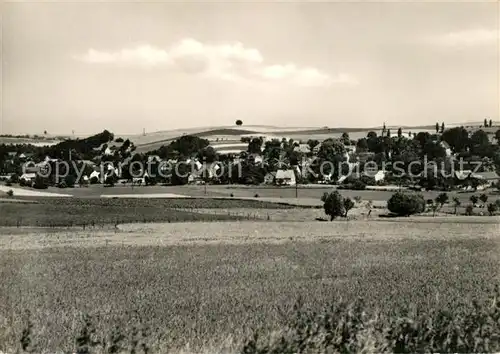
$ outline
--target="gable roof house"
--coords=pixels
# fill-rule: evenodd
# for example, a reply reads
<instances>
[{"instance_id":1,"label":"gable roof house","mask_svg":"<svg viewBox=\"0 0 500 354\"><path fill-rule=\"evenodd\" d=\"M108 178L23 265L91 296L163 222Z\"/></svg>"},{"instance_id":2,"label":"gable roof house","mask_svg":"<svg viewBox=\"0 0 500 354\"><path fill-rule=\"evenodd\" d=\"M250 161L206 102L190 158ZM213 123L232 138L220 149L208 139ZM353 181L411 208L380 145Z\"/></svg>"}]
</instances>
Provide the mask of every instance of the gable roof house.
<instances>
[{"instance_id":1,"label":"gable roof house","mask_svg":"<svg viewBox=\"0 0 500 354\"><path fill-rule=\"evenodd\" d=\"M309 154L311 151L311 149L309 145L307 144L300 144L294 148L294 151L297 152L305 154Z\"/></svg>"},{"instance_id":2,"label":"gable roof house","mask_svg":"<svg viewBox=\"0 0 500 354\"><path fill-rule=\"evenodd\" d=\"M291 170L278 170L276 173L275 181L277 185L296 185L296 180L294 171L290 169Z\"/></svg>"}]
</instances>

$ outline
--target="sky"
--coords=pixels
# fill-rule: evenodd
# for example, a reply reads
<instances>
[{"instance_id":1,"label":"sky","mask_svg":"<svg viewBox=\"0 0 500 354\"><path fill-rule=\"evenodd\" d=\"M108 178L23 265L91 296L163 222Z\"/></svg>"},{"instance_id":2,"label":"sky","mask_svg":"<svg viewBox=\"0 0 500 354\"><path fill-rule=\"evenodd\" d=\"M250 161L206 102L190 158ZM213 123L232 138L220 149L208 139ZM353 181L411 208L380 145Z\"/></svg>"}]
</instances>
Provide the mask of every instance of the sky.
<instances>
[{"instance_id":1,"label":"sky","mask_svg":"<svg viewBox=\"0 0 500 354\"><path fill-rule=\"evenodd\" d=\"M188 3L80 2L5 2L2 7L2 100L0 134L37 133L86 135L107 129L116 133L131 134L192 127L231 126L238 118L246 125L268 125L292 127L371 127L383 124L409 126L449 122L481 121L486 117L499 121L500 102L499 81L499 30L500 2L410 2L363 3L349 2L320 3L306 2L194 2Z\"/></svg>"}]
</instances>

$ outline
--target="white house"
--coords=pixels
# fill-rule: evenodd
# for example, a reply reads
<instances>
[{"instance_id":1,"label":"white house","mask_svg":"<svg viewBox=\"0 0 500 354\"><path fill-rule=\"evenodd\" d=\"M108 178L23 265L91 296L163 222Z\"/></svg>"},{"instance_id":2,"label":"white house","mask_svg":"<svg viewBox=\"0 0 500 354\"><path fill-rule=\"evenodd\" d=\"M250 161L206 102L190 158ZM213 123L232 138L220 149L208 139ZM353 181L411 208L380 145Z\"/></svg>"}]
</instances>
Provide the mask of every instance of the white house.
<instances>
[{"instance_id":1,"label":"white house","mask_svg":"<svg viewBox=\"0 0 500 354\"><path fill-rule=\"evenodd\" d=\"M440 141L439 145L444 149L447 157L453 156L452 155L452 151L450 146L447 142L443 141Z\"/></svg>"},{"instance_id":2,"label":"white house","mask_svg":"<svg viewBox=\"0 0 500 354\"><path fill-rule=\"evenodd\" d=\"M296 181L295 174L293 170L278 170L275 177L275 181L277 185L296 185Z\"/></svg>"}]
</instances>

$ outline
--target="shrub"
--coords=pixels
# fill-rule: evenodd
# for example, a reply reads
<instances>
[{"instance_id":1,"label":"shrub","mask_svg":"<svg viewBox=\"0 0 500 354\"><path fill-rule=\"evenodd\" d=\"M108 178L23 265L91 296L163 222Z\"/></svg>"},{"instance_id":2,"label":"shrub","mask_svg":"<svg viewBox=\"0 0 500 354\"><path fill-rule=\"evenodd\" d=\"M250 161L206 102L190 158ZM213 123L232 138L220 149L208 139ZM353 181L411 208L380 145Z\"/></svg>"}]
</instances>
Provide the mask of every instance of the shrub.
<instances>
[{"instance_id":1,"label":"shrub","mask_svg":"<svg viewBox=\"0 0 500 354\"><path fill-rule=\"evenodd\" d=\"M123 143L124 141L124 139L120 137L116 139L115 142L119 143Z\"/></svg>"},{"instance_id":2,"label":"shrub","mask_svg":"<svg viewBox=\"0 0 500 354\"><path fill-rule=\"evenodd\" d=\"M76 179L73 175L69 175L65 177L64 181L67 187L72 188L74 187L76 180Z\"/></svg>"},{"instance_id":3,"label":"shrub","mask_svg":"<svg viewBox=\"0 0 500 354\"><path fill-rule=\"evenodd\" d=\"M14 193L12 190L10 190L8 191L7 192L7 196L11 197L15 194Z\"/></svg>"},{"instance_id":4,"label":"shrub","mask_svg":"<svg viewBox=\"0 0 500 354\"><path fill-rule=\"evenodd\" d=\"M9 181L7 181L5 185L8 186L12 186L12 183Z\"/></svg>"},{"instance_id":5,"label":"shrub","mask_svg":"<svg viewBox=\"0 0 500 354\"><path fill-rule=\"evenodd\" d=\"M397 192L391 196L387 203L387 206L390 212L400 216L407 216L419 213L425 211L425 201L422 195L420 194Z\"/></svg>"},{"instance_id":6,"label":"shrub","mask_svg":"<svg viewBox=\"0 0 500 354\"><path fill-rule=\"evenodd\" d=\"M479 200L484 204L486 204L488 199L488 196L487 195L483 193L483 195L482 193L479 197Z\"/></svg>"},{"instance_id":7,"label":"shrub","mask_svg":"<svg viewBox=\"0 0 500 354\"><path fill-rule=\"evenodd\" d=\"M43 177L37 174L35 178L35 181L33 185L33 188L38 189L47 189L49 185L49 183L48 178Z\"/></svg>"},{"instance_id":8,"label":"shrub","mask_svg":"<svg viewBox=\"0 0 500 354\"><path fill-rule=\"evenodd\" d=\"M446 203L448 202L449 198L447 193L440 193L436 198L436 202L442 206Z\"/></svg>"},{"instance_id":9,"label":"shrub","mask_svg":"<svg viewBox=\"0 0 500 354\"><path fill-rule=\"evenodd\" d=\"M477 203L479 199L476 195L472 195L470 198L470 200L473 205L477 204Z\"/></svg>"},{"instance_id":10,"label":"shrub","mask_svg":"<svg viewBox=\"0 0 500 354\"><path fill-rule=\"evenodd\" d=\"M497 207L496 203L489 203L487 209L491 217L492 216L493 216L496 211L498 210L498 205Z\"/></svg>"},{"instance_id":11,"label":"shrub","mask_svg":"<svg viewBox=\"0 0 500 354\"><path fill-rule=\"evenodd\" d=\"M20 180L19 176L15 173L11 175L9 181L12 183L19 183L19 178Z\"/></svg>"},{"instance_id":12,"label":"shrub","mask_svg":"<svg viewBox=\"0 0 500 354\"><path fill-rule=\"evenodd\" d=\"M259 198L259 194L257 192L254 196L254 198Z\"/></svg>"},{"instance_id":13,"label":"shrub","mask_svg":"<svg viewBox=\"0 0 500 354\"><path fill-rule=\"evenodd\" d=\"M347 217L348 211L352 209L354 206L355 205L353 201L349 198L344 198L343 201L343 205L345 212L344 216Z\"/></svg>"},{"instance_id":14,"label":"shrub","mask_svg":"<svg viewBox=\"0 0 500 354\"><path fill-rule=\"evenodd\" d=\"M465 214L470 216L471 215L473 214L474 206L471 204L470 204L466 206L466 209Z\"/></svg>"},{"instance_id":15,"label":"shrub","mask_svg":"<svg viewBox=\"0 0 500 354\"><path fill-rule=\"evenodd\" d=\"M232 192L230 195L231 198L235 196L234 195Z\"/></svg>"},{"instance_id":16,"label":"shrub","mask_svg":"<svg viewBox=\"0 0 500 354\"><path fill-rule=\"evenodd\" d=\"M338 191L334 191L330 193L325 192L321 199L324 204L324 208L325 214L330 216L330 220L333 221L336 217L341 216L345 214L344 202L342 197Z\"/></svg>"}]
</instances>

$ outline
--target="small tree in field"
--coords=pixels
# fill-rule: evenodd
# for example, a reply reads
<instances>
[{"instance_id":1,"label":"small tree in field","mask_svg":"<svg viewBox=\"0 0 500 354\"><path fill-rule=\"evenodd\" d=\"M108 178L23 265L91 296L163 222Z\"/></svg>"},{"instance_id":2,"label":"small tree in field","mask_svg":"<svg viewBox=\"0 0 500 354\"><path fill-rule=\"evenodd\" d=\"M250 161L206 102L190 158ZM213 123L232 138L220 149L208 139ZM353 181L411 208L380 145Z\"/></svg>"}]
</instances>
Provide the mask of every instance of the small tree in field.
<instances>
[{"instance_id":1,"label":"small tree in field","mask_svg":"<svg viewBox=\"0 0 500 354\"><path fill-rule=\"evenodd\" d=\"M355 203L349 198L344 198L343 200L343 204L345 212L344 216L347 217L348 211L352 209L354 207Z\"/></svg>"},{"instance_id":2,"label":"small tree in field","mask_svg":"<svg viewBox=\"0 0 500 354\"><path fill-rule=\"evenodd\" d=\"M476 205L479 199L476 195L472 195L470 198L471 203L474 205Z\"/></svg>"},{"instance_id":3,"label":"small tree in field","mask_svg":"<svg viewBox=\"0 0 500 354\"><path fill-rule=\"evenodd\" d=\"M425 200L421 194L410 193L396 192L391 197L387 202L387 206L390 212L400 216L407 216L419 213L425 211Z\"/></svg>"},{"instance_id":4,"label":"small tree in field","mask_svg":"<svg viewBox=\"0 0 500 354\"><path fill-rule=\"evenodd\" d=\"M236 120L235 124L238 126L241 126L243 124L242 120L238 120L240 119Z\"/></svg>"},{"instance_id":5,"label":"small tree in field","mask_svg":"<svg viewBox=\"0 0 500 354\"><path fill-rule=\"evenodd\" d=\"M333 191L335 192L327 193L325 192L321 199L324 204L324 208L325 214L330 216L330 221L333 221L336 217L343 216L345 213L344 209L344 205L342 197L338 191Z\"/></svg>"},{"instance_id":6,"label":"small tree in field","mask_svg":"<svg viewBox=\"0 0 500 354\"><path fill-rule=\"evenodd\" d=\"M435 214L439 208L440 204L439 204L436 199L436 202L432 203L430 206L431 209L433 213L433 218L435 215Z\"/></svg>"},{"instance_id":7,"label":"small tree in field","mask_svg":"<svg viewBox=\"0 0 500 354\"><path fill-rule=\"evenodd\" d=\"M486 204L488 199L488 196L487 195L483 193L483 195L482 193L479 197L479 200L484 204Z\"/></svg>"},{"instance_id":8,"label":"small tree in field","mask_svg":"<svg viewBox=\"0 0 500 354\"><path fill-rule=\"evenodd\" d=\"M467 205L466 209L465 214L470 216L471 214L472 216L474 208L473 204L468 204L470 205Z\"/></svg>"},{"instance_id":9,"label":"small tree in field","mask_svg":"<svg viewBox=\"0 0 500 354\"><path fill-rule=\"evenodd\" d=\"M489 203L487 209L491 217L492 216L496 213L496 212L498 209L498 205L497 207L496 203Z\"/></svg>"},{"instance_id":10,"label":"small tree in field","mask_svg":"<svg viewBox=\"0 0 500 354\"><path fill-rule=\"evenodd\" d=\"M447 194L448 193L440 193L436 198L437 205L438 203L441 209L443 205L448 202L449 198Z\"/></svg>"},{"instance_id":11,"label":"small tree in field","mask_svg":"<svg viewBox=\"0 0 500 354\"><path fill-rule=\"evenodd\" d=\"M454 210L454 214L457 214L457 210L458 208L461 204L460 200L456 197L453 198Z\"/></svg>"}]
</instances>

